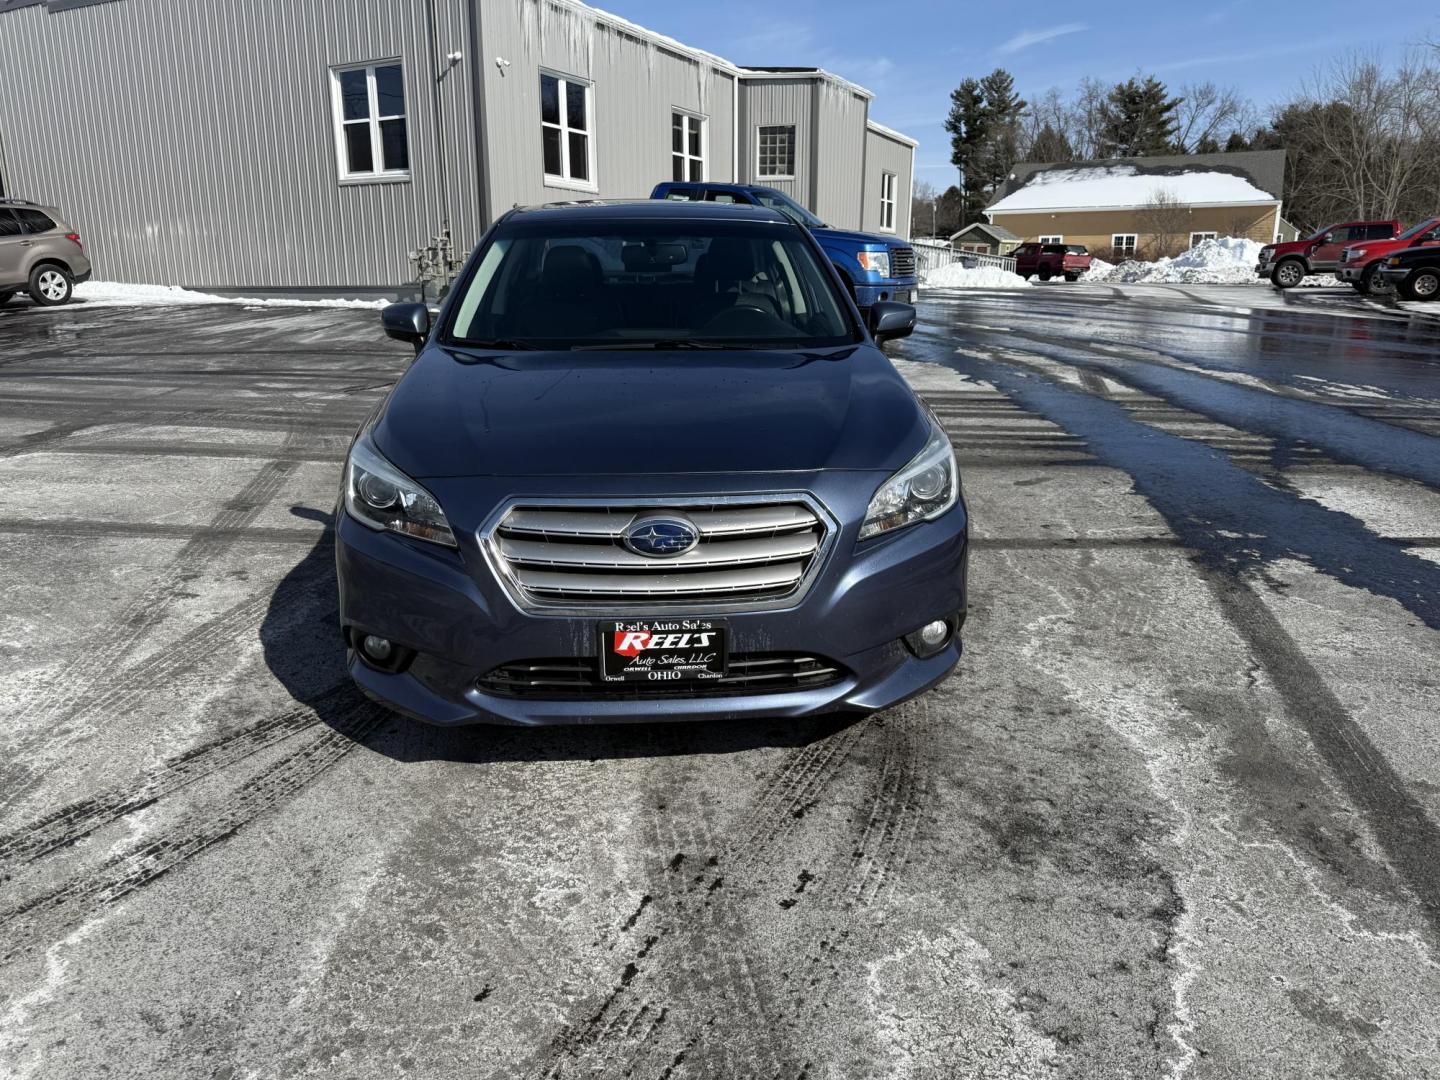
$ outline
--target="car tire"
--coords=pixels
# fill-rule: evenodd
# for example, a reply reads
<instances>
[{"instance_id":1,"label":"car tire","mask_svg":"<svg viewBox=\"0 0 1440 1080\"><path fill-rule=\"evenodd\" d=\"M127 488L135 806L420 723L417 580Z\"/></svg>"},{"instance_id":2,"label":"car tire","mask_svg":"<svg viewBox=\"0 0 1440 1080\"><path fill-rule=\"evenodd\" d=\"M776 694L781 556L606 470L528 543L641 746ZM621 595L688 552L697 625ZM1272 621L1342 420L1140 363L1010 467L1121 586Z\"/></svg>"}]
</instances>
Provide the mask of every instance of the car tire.
<instances>
[{"instance_id":1,"label":"car tire","mask_svg":"<svg viewBox=\"0 0 1440 1080\"><path fill-rule=\"evenodd\" d=\"M1028 272L1024 272L1019 275L1022 279L1028 282L1031 278L1032 274Z\"/></svg>"},{"instance_id":2,"label":"car tire","mask_svg":"<svg viewBox=\"0 0 1440 1080\"><path fill-rule=\"evenodd\" d=\"M1429 269L1423 269L1408 277L1400 288L1406 299L1421 301L1434 301L1440 297L1440 271Z\"/></svg>"},{"instance_id":3,"label":"car tire","mask_svg":"<svg viewBox=\"0 0 1440 1080\"><path fill-rule=\"evenodd\" d=\"M1052 276L1052 272L1050 268L1046 266L1041 266L1038 271L1038 277L1043 282L1048 282Z\"/></svg>"},{"instance_id":4,"label":"car tire","mask_svg":"<svg viewBox=\"0 0 1440 1080\"><path fill-rule=\"evenodd\" d=\"M1305 266L1299 259L1291 258L1282 261L1275 266L1270 275L1272 284L1278 289L1284 290L1298 286L1305 276Z\"/></svg>"},{"instance_id":5,"label":"car tire","mask_svg":"<svg viewBox=\"0 0 1440 1080\"><path fill-rule=\"evenodd\" d=\"M1378 262L1366 267L1362 274L1358 288L1362 294L1368 296L1381 297L1393 295L1395 287L1383 279L1378 277L1379 265Z\"/></svg>"},{"instance_id":6,"label":"car tire","mask_svg":"<svg viewBox=\"0 0 1440 1080\"><path fill-rule=\"evenodd\" d=\"M27 291L34 302L42 306L58 306L69 302L73 296L73 280L68 271L54 263L43 263L35 267L30 274Z\"/></svg>"}]
</instances>

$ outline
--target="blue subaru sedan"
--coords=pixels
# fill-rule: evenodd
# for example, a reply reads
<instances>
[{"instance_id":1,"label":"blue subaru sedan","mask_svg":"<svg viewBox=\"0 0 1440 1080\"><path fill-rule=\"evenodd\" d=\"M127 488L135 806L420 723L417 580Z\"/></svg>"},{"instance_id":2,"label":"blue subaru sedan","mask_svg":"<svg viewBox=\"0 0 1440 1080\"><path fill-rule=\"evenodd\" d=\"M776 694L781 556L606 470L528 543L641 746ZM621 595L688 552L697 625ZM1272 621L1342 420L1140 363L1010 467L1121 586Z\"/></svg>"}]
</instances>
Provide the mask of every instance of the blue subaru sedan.
<instances>
[{"instance_id":1,"label":"blue subaru sedan","mask_svg":"<svg viewBox=\"0 0 1440 1080\"><path fill-rule=\"evenodd\" d=\"M914 329L913 307L877 302L864 320L808 230L764 207L650 201L537 207L507 213L479 244L434 323L424 305L394 304L381 314L387 334L414 343L418 357L352 443L345 469L337 531L340 614L352 675L364 692L400 712L429 723L573 724L801 716L882 709L920 693L944 678L959 660L966 605L967 517L952 447L938 420L914 395L877 346Z\"/></svg>"}]
</instances>

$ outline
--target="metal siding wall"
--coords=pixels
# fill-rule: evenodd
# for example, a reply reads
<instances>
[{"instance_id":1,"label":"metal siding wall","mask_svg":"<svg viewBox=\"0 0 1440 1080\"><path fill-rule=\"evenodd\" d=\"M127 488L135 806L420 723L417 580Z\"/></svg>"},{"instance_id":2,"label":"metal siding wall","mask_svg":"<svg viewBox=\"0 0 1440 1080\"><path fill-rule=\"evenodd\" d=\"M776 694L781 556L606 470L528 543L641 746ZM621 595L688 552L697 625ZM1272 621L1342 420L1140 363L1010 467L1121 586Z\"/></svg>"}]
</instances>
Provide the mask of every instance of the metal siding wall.
<instances>
[{"instance_id":1,"label":"metal siding wall","mask_svg":"<svg viewBox=\"0 0 1440 1080\"><path fill-rule=\"evenodd\" d=\"M732 75L604 24L575 9L555 6L544 0L493 0L482 7L481 27L489 183L487 193L492 217L516 205L591 198L647 197L656 183L671 178L671 112L678 109L707 116L708 178L729 180L733 168ZM538 75L542 68L593 82L595 171L598 193L546 185L543 172ZM495 64L497 56L511 62L507 68Z\"/></svg>"},{"instance_id":2,"label":"metal siding wall","mask_svg":"<svg viewBox=\"0 0 1440 1080\"><path fill-rule=\"evenodd\" d=\"M817 205L811 209L827 223L847 229L862 228L862 184L864 177L862 163L866 147L866 100L827 80L818 84L818 110L820 121L816 170Z\"/></svg>"},{"instance_id":3,"label":"metal siding wall","mask_svg":"<svg viewBox=\"0 0 1440 1080\"><path fill-rule=\"evenodd\" d=\"M896 177L896 236L910 237L911 194L913 187L914 149L871 130L866 130L865 201L863 216L863 228L872 232L880 228L880 178L882 172L892 172Z\"/></svg>"},{"instance_id":4,"label":"metal siding wall","mask_svg":"<svg viewBox=\"0 0 1440 1080\"><path fill-rule=\"evenodd\" d=\"M813 211L811 194L813 189L812 126L814 82L810 80L779 80L745 79L741 85L743 123L739 135L744 151L743 182L762 184L783 192ZM759 177L756 172L756 143L758 127L793 124L796 128L796 151L795 180L779 181Z\"/></svg>"},{"instance_id":5,"label":"metal siding wall","mask_svg":"<svg viewBox=\"0 0 1440 1080\"><path fill-rule=\"evenodd\" d=\"M471 97L465 64L452 68L441 82L444 130L436 131L425 6L412 0L316 0L298 5L277 0L215 0L187 7L166 0L128 0L55 14L36 6L0 16L0 53L7 57L9 85L26 85L27 93L0 95L0 129L6 141L10 185L16 193L59 206L85 236L100 279L228 287L391 287L409 278L408 251L427 242L439 227L442 199L435 165L437 144L446 148L452 226L462 247L476 240L479 224ZM329 80L330 65L399 57L405 66L411 181L341 186L337 178ZM438 51L469 50L465 0L436 0ZM39 110L34 101L64 101L63 109Z\"/></svg>"}]
</instances>

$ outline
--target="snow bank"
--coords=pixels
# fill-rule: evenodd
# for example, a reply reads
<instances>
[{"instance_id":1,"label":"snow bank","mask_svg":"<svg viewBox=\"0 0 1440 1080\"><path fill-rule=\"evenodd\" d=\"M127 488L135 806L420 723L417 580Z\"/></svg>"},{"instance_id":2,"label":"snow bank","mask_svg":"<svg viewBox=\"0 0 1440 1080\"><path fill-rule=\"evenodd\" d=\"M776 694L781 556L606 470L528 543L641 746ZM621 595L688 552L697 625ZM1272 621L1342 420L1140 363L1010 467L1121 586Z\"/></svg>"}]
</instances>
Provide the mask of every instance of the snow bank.
<instances>
[{"instance_id":1,"label":"snow bank","mask_svg":"<svg viewBox=\"0 0 1440 1080\"><path fill-rule=\"evenodd\" d=\"M189 290L176 286L122 283L92 280L75 286L74 295L77 302L95 306L170 306L216 304L280 307L321 307L378 309L388 305L389 300L309 299L270 298L241 298L225 297Z\"/></svg>"},{"instance_id":2,"label":"snow bank","mask_svg":"<svg viewBox=\"0 0 1440 1080\"><path fill-rule=\"evenodd\" d=\"M1052 169L1034 174L1018 189L988 208L987 212L1058 210L1077 208L1106 209L1143 207L1163 191L1184 204L1219 205L1273 203L1276 197L1257 188L1246 178L1235 173L1205 169L1169 175L1141 172L1130 164Z\"/></svg>"},{"instance_id":3,"label":"snow bank","mask_svg":"<svg viewBox=\"0 0 1440 1080\"><path fill-rule=\"evenodd\" d=\"M1163 258L1152 263L1129 261L1113 266L1098 259L1092 260L1091 270L1081 279L1087 281L1128 283L1247 284L1263 282L1254 273L1262 244L1245 238L1227 237L1204 241L1175 258Z\"/></svg>"},{"instance_id":4,"label":"snow bank","mask_svg":"<svg viewBox=\"0 0 1440 1080\"><path fill-rule=\"evenodd\" d=\"M926 288L1014 289L1029 287L1029 282L1014 273L993 266L983 265L968 269L959 263L954 263L929 272L923 279L921 285Z\"/></svg>"}]
</instances>

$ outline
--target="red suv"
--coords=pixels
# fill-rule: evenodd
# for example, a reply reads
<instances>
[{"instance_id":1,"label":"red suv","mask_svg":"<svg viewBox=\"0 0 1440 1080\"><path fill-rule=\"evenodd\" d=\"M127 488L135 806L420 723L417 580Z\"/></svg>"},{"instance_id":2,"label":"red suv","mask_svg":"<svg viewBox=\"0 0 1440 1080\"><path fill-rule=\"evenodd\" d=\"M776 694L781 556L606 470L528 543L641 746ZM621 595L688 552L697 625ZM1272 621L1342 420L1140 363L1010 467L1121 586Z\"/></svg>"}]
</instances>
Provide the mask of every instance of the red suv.
<instances>
[{"instance_id":1,"label":"red suv","mask_svg":"<svg viewBox=\"0 0 1440 1080\"><path fill-rule=\"evenodd\" d=\"M1336 273L1338 279L1353 286L1364 295L1388 295L1394 291L1394 285L1378 274L1387 256L1403 249L1440 245L1440 217L1433 217L1414 226L1393 239L1368 242L1348 247L1342 251Z\"/></svg>"},{"instance_id":2,"label":"red suv","mask_svg":"<svg viewBox=\"0 0 1440 1080\"><path fill-rule=\"evenodd\" d=\"M1038 276L1043 282L1055 277L1062 276L1068 281L1073 282L1091 268L1091 256L1083 245L1028 242L1021 245L1012 253L1016 261L1015 272L1027 280L1032 276Z\"/></svg>"},{"instance_id":3,"label":"red suv","mask_svg":"<svg viewBox=\"0 0 1440 1080\"><path fill-rule=\"evenodd\" d=\"M1401 222L1392 220L1351 222L1332 225L1320 230L1305 240L1274 244L1262 248L1256 270L1257 276L1267 278L1279 289L1293 288L1309 275L1337 270L1341 251L1351 245L1364 241L1393 239L1400 232Z\"/></svg>"}]
</instances>

